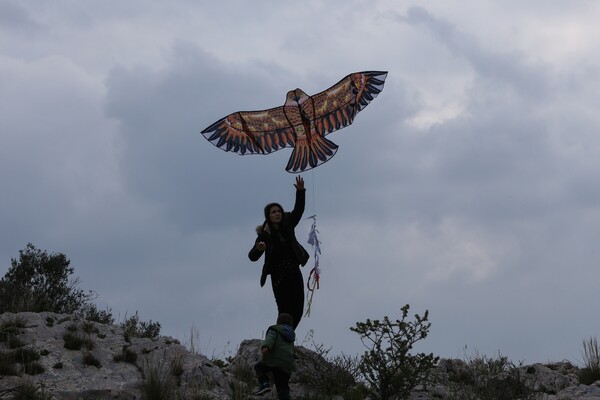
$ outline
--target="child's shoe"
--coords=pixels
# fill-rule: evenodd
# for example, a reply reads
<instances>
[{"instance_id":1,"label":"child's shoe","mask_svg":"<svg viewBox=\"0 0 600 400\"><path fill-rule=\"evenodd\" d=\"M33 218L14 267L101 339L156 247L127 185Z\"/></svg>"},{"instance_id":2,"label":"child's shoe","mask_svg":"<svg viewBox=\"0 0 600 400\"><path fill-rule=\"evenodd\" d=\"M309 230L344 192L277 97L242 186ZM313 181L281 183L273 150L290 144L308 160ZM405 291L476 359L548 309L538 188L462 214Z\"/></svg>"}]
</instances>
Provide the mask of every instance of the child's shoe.
<instances>
[{"instance_id":1,"label":"child's shoe","mask_svg":"<svg viewBox=\"0 0 600 400\"><path fill-rule=\"evenodd\" d=\"M262 383L259 388L254 394L256 396L261 396L271 391L271 389L269 384L268 382L266 383Z\"/></svg>"}]
</instances>

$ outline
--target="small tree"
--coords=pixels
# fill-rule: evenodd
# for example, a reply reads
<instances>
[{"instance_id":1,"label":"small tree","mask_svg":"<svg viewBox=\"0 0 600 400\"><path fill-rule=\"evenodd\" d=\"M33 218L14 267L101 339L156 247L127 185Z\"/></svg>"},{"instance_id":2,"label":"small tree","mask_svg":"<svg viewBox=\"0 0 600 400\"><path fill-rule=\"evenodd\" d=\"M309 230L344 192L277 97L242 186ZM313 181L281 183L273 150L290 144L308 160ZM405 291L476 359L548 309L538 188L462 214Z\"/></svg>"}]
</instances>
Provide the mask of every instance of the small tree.
<instances>
[{"instance_id":1,"label":"small tree","mask_svg":"<svg viewBox=\"0 0 600 400\"><path fill-rule=\"evenodd\" d=\"M79 278L70 278L74 272L74 268L70 266L70 261L63 253L50 253L37 249L33 244L28 243L25 249L19 251L19 260L11 259L11 266L5 275L0 281L0 314L6 312L37 312L48 311L64 314L78 313L86 319L104 324L114 324L114 318L110 309L100 311L92 301L98 296L92 291L86 292L77 288L79 284ZM123 323L125 329L129 329L128 333L133 336L155 338L159 336L161 327L159 322L148 322L140 321L137 311L135 315Z\"/></svg>"},{"instance_id":2,"label":"small tree","mask_svg":"<svg viewBox=\"0 0 600 400\"><path fill-rule=\"evenodd\" d=\"M28 243L25 249L19 251L19 260L11 259L11 266L6 274L0 281L0 312L16 312L29 311L33 312L50 311L58 313L72 313L80 310L94 298L94 293L76 289L79 283L78 279L70 279L74 269L70 266L70 261L63 253L55 253L49 254L45 251L39 250L33 244Z\"/></svg>"},{"instance_id":3,"label":"small tree","mask_svg":"<svg viewBox=\"0 0 600 400\"><path fill-rule=\"evenodd\" d=\"M361 357L359 367L361 374L370 385L370 390L375 397L382 400L394 398L408 398L412 389L419 384L426 383L429 378L431 369L436 366L440 357L434 357L432 353L428 354L421 353L414 355L410 353L415 343L426 338L431 324L428 321L428 310L422 317L415 313L415 321L406 321L409 308L408 304L402 307L402 318L393 322L385 315L383 321L367 319L365 323L357 322L355 327L349 329L359 334L362 342L368 350Z\"/></svg>"}]
</instances>

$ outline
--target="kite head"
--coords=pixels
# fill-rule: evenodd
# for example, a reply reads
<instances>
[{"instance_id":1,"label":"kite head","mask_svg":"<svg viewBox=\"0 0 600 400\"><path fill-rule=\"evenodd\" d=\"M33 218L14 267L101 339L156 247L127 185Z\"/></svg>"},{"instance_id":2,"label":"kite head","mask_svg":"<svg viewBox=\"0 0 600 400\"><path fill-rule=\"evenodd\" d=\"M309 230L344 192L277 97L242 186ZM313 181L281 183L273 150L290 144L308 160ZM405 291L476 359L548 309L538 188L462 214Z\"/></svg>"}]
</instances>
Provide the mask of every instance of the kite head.
<instances>
[{"instance_id":1,"label":"kite head","mask_svg":"<svg viewBox=\"0 0 600 400\"><path fill-rule=\"evenodd\" d=\"M305 92L298 88L296 89L288 92L286 96L286 100L284 106L296 106L303 103L306 99L310 98L309 97Z\"/></svg>"}]
</instances>

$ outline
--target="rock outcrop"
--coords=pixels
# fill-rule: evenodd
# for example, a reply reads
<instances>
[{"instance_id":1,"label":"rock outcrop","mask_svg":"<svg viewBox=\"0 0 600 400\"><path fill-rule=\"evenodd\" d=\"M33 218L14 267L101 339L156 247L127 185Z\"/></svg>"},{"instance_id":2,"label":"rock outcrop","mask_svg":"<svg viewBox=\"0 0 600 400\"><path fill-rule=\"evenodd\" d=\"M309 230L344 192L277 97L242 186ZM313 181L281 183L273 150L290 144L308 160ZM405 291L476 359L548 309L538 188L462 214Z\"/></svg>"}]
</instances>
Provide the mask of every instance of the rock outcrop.
<instances>
[{"instance_id":1,"label":"rock outcrop","mask_svg":"<svg viewBox=\"0 0 600 400\"><path fill-rule=\"evenodd\" d=\"M36 313L0 314L0 348L4 356L0 356L0 392L9 392L11 388L19 387L26 379L57 399L141 399L145 381L150 383L154 379L180 393L185 393L218 399L228 398L232 395L230 385L225 374L205 356L191 353L174 338L160 337L156 339L127 337L120 327L83 320L75 315L65 315L44 312Z\"/></svg>"},{"instance_id":2,"label":"rock outcrop","mask_svg":"<svg viewBox=\"0 0 600 400\"><path fill-rule=\"evenodd\" d=\"M128 337L121 327L84 320L76 315L66 315L44 312L43 313L0 314L0 398L15 398L19 390L37 390L35 399L96 400L119 399L128 400L149 398L148 393L159 399L252 399L251 393L255 390L256 381L252 367L259 359L260 339L245 340L241 343L235 356L227 360L210 360L203 355L190 352L175 339L169 337L147 338ZM498 368L497 362L490 359L478 366L462 360L441 359L433 374L434 380L428 386L415 388L410 399L434 400L481 399L600 400L600 381L590 385L579 385L579 368L568 362ZM356 362L350 358L324 359L328 352L310 350L299 346L296 350L296 367L290 381L292 398L330 399L367 398L356 383ZM277 398L274 391L263 398Z\"/></svg>"}]
</instances>

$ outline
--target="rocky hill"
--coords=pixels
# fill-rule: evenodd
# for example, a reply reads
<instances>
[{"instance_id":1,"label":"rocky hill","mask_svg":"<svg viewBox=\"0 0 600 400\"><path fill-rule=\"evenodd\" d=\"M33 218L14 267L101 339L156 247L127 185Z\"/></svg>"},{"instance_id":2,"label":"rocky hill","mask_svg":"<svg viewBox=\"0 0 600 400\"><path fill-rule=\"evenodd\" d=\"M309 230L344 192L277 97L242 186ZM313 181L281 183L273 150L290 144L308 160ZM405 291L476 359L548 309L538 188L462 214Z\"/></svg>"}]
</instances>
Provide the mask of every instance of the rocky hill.
<instances>
[{"instance_id":1,"label":"rocky hill","mask_svg":"<svg viewBox=\"0 0 600 400\"><path fill-rule=\"evenodd\" d=\"M167 337L149 338L130 337L120 327L84 320L75 315L43 313L0 314L0 399L63 399L67 400L144 399L191 399L195 400L252 398L255 382L252 366L258 359L260 339L242 341L235 357L229 360L210 360L203 355L190 352L175 339ZM545 400L574 399L600 400L600 381L590 385L579 385L580 369L568 362L542 365L510 366L506 361L482 358L477 364L458 360L441 360L434 373L435 381L426 387L415 388L410 398L451 400L466 399L541 399ZM292 397L296 399L337 399L356 400L365 398L364 393L356 383L352 360L325 360L320 352L298 347L298 363L291 380ZM262 398L277 398L273 392Z\"/></svg>"}]
</instances>

